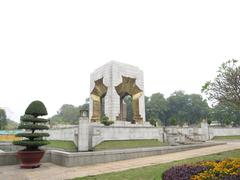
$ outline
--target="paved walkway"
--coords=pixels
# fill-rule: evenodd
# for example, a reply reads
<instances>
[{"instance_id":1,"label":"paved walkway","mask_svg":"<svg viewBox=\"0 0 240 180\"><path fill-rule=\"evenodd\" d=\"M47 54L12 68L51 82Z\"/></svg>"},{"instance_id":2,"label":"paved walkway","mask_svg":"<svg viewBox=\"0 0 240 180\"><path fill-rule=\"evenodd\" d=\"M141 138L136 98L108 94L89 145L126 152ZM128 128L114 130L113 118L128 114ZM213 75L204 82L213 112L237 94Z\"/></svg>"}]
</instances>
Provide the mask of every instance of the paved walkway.
<instances>
[{"instance_id":1,"label":"paved walkway","mask_svg":"<svg viewBox=\"0 0 240 180\"><path fill-rule=\"evenodd\" d=\"M197 149L168 154L154 156L135 159L126 160L101 164L86 166L73 167L69 168L55 165L50 163L43 163L41 167L36 169L20 169L18 165L6 166L0 166L0 180L41 180L45 179L50 180L59 180L70 179L75 177L79 177L91 175L95 175L105 173L114 172L146 166L164 163L195 157L232 150L236 149L240 149L240 142L228 142L227 144Z\"/></svg>"}]
</instances>

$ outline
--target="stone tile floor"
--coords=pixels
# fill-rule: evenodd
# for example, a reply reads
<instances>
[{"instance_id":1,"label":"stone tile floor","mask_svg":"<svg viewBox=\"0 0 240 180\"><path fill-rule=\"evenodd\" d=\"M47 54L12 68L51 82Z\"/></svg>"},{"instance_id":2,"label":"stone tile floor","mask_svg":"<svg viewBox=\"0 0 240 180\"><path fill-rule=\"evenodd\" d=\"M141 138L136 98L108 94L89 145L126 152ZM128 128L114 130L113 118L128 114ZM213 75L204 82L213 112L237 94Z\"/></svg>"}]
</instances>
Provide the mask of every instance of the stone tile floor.
<instances>
[{"instance_id":1,"label":"stone tile floor","mask_svg":"<svg viewBox=\"0 0 240 180\"><path fill-rule=\"evenodd\" d=\"M105 173L114 172L146 166L158 164L165 163L178 160L200 156L232 150L236 149L240 149L240 141L234 141L226 143L227 144L197 149L167 154L147 157L113 162L99 164L86 166L72 167L64 167L60 166L50 163L43 163L40 168L34 169L20 169L18 165L4 166L0 166L0 180L40 180L44 179L51 180L59 180L70 179L75 177L79 177L91 175L95 175Z\"/></svg>"}]
</instances>

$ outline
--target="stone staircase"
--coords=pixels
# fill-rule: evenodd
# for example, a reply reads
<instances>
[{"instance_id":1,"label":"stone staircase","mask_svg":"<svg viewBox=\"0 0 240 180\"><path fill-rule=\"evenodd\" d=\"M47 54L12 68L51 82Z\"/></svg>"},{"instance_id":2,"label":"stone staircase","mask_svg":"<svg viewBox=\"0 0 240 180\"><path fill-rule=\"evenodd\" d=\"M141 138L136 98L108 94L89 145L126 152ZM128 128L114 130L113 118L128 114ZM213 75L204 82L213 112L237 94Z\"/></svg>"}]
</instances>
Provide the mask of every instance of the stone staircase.
<instances>
[{"instance_id":1,"label":"stone staircase","mask_svg":"<svg viewBox=\"0 0 240 180\"><path fill-rule=\"evenodd\" d=\"M197 134L194 134L191 136L184 134L178 131L177 133L169 133L165 131L168 143L171 145L175 145L188 144L194 144L199 143L204 141L200 140L199 136L201 135Z\"/></svg>"}]
</instances>

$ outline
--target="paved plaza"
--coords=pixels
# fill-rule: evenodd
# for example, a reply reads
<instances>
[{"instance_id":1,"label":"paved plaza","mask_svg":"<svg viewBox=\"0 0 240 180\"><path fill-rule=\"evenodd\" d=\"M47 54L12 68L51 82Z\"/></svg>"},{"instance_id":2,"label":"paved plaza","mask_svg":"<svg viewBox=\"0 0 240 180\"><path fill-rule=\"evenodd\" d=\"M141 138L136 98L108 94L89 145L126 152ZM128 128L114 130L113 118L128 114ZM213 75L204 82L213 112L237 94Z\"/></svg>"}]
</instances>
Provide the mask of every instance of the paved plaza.
<instances>
[{"instance_id":1,"label":"paved plaza","mask_svg":"<svg viewBox=\"0 0 240 180\"><path fill-rule=\"evenodd\" d=\"M240 141L234 141L232 142L228 142L227 144L221 145L190 150L174 153L154 156L134 159L120 161L94 165L86 166L73 167L69 168L60 166L50 163L43 163L41 168L35 169L20 169L18 165L4 166L0 166L0 180L40 180L44 179L59 180L70 179L76 177L80 177L105 173L121 171L136 168L153 165L170 162L178 160L206 155L237 149L240 149Z\"/></svg>"}]
</instances>

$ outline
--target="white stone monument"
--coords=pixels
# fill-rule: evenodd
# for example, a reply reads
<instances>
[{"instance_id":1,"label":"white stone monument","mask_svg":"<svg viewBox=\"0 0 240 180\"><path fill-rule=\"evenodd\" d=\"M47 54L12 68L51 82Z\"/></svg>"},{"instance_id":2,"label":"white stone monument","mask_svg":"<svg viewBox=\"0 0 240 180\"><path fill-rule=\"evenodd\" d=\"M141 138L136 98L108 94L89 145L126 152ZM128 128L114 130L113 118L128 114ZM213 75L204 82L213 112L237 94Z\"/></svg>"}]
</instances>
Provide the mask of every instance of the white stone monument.
<instances>
[{"instance_id":1,"label":"white stone monument","mask_svg":"<svg viewBox=\"0 0 240 180\"><path fill-rule=\"evenodd\" d=\"M133 116L133 123L140 124L144 124L145 120L145 114L144 91L144 87L143 72L137 67L130 65L114 61L112 61L97 69L91 74L90 91L90 105L89 118L91 122L99 122L101 117L103 114L108 117L110 121L115 121L115 123L124 121L124 108L125 106L123 100L126 95L128 95L131 97Z\"/></svg>"}]
</instances>

